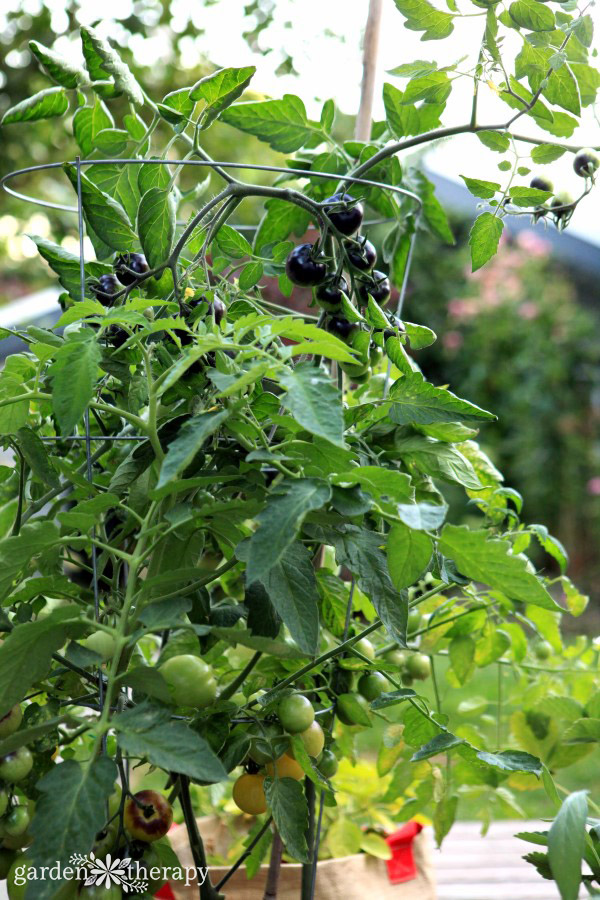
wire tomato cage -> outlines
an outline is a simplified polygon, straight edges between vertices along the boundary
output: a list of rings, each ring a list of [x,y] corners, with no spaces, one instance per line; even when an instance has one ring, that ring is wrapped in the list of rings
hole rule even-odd
[[[370,179],[348,175],[289,167],[226,161],[208,160],[145,158],[122,158],[82,159],[78,156],[72,161],[41,164],[25,167],[6,174],[0,180],[0,185],[7,194],[21,201],[48,209],[77,215],[79,253],[80,300],[85,300],[86,284],[84,249],[85,234],[81,176],[83,168],[101,165],[129,166],[156,165],[178,168],[192,166],[211,169],[215,171],[230,169],[271,173],[282,175],[333,180],[337,179],[344,189],[347,184],[387,191],[412,201],[416,206],[416,215],[409,243],[395,314],[400,318],[406,293],[420,216],[423,202],[417,194],[405,188]],[[72,206],[38,198],[14,189],[9,183],[16,178],[39,172],[61,169],[66,165],[74,166],[76,173],[77,206]],[[113,442],[141,442],[148,439],[141,435],[120,434],[116,435],[91,434],[89,407],[83,415],[83,433],[76,433],[69,436],[43,436],[42,441],[50,443],[84,443],[86,478],[93,485],[93,464],[106,449],[102,448],[92,453],[92,441],[107,445]],[[313,782],[307,779],[307,798],[309,802],[309,823],[310,862],[303,865],[303,882],[309,885],[308,896],[313,900],[315,894],[318,856],[322,829],[325,794],[321,791],[318,816],[315,824],[315,790]],[[273,820],[269,817],[253,840],[215,887],[216,892],[225,885],[264,835]],[[100,592],[95,528],[93,528],[91,554],[95,620],[100,621]],[[347,639],[351,619],[354,587],[353,579],[350,586],[343,641]],[[97,677],[99,709],[103,707],[105,682],[100,668]],[[374,226],[394,222],[395,218],[364,219],[363,226]],[[235,224],[236,231],[254,231],[258,226]],[[385,391],[389,382],[391,365],[388,361]],[[184,226],[190,223],[177,220],[176,225]],[[103,738],[103,751],[106,752],[106,738]],[[316,225],[309,225],[309,230],[316,230]],[[176,271],[173,284],[177,287]]]

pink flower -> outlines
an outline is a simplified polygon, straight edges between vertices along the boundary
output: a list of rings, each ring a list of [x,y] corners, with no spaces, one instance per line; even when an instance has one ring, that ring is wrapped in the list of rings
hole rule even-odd
[[[535,302],[531,301],[524,301],[518,308],[518,314],[524,319],[528,320],[532,320],[536,318],[539,314],[539,307]]]
[[[538,257],[543,257],[549,255],[551,248],[551,243],[547,240],[541,237],[532,230],[526,230],[521,232],[517,235],[516,242],[522,249],[527,251],[531,256]]]
[[[600,476],[595,476],[588,481],[586,487],[588,494],[595,496],[600,496]]]
[[[442,342],[445,348],[449,350],[458,350],[463,344],[464,340],[463,336],[460,332],[451,330],[447,332],[443,335]]]

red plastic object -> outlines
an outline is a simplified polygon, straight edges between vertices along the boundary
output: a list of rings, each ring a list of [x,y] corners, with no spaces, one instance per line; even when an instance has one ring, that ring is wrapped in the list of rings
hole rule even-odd
[[[418,873],[413,855],[412,844],[414,839],[421,831],[423,827],[419,822],[410,821],[385,838],[392,852],[392,858],[386,861],[389,879],[391,884],[399,884],[416,878]]]

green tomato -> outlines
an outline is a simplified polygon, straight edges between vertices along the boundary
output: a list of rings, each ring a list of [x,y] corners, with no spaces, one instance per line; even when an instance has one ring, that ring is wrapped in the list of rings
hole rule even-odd
[[[8,783],[18,782],[26,778],[33,767],[33,756],[28,748],[23,746],[14,752],[7,755],[0,759],[0,779]]]
[[[408,616],[407,629],[408,633],[411,634],[417,631],[421,627],[422,619],[422,613],[416,608],[412,608],[414,609],[409,610]]]
[[[30,817],[28,809],[24,806],[14,806],[10,811],[4,821],[4,825],[6,834],[12,837],[19,837],[25,832],[30,822]]]
[[[401,682],[404,687],[411,687],[414,681],[414,679],[410,674],[404,673],[403,673],[401,677]]]
[[[201,658],[188,654],[171,657],[158,669],[166,682],[174,702],[178,706],[201,708],[209,707],[216,698],[217,690],[217,685],[212,673],[212,669]]]
[[[25,854],[20,854],[14,861],[7,875],[7,890],[9,900],[24,900],[27,884],[26,875],[30,862],[28,858]]]
[[[0,720],[0,739],[4,739],[17,731],[21,723],[23,715],[20,704],[15,704]]]
[[[0,816],[3,816],[6,811],[8,807],[8,794],[4,789],[0,789]]]
[[[398,649],[394,649],[387,652],[383,657],[384,661],[396,666],[400,669],[403,669],[406,665],[409,655],[407,651]]]
[[[314,709],[308,698],[300,694],[292,694],[283,698],[280,702],[277,709],[277,714],[282,726],[288,733],[293,734],[299,733],[305,731],[311,726],[314,720]]]
[[[0,880],[5,880],[17,856],[16,851],[0,848]]]
[[[371,702],[375,700],[384,692],[389,689],[389,682],[381,673],[377,672],[362,675],[358,683],[358,691],[367,701]]]
[[[96,631],[81,641],[82,645],[92,652],[96,653],[101,657],[104,662],[112,658],[115,652],[116,646],[115,638],[111,635],[103,631]]]
[[[354,649],[361,653],[364,656],[371,660],[375,660],[375,650],[372,643],[366,638],[362,638],[354,644],[352,645]]]
[[[425,680],[431,675],[431,662],[428,656],[420,653],[416,653],[409,656],[406,665],[406,671],[411,678],[419,680]]]
[[[332,778],[336,773],[338,769],[338,762],[336,757],[332,751],[328,749],[324,749],[322,754],[318,762],[318,768],[325,778]]]
[[[545,661],[549,659],[553,653],[553,647],[549,642],[544,640],[539,640],[534,645],[534,653],[537,659],[541,661]]]
[[[342,694],[337,698],[336,705],[336,713],[341,722],[347,725],[369,725],[369,705],[367,700],[360,694]]]

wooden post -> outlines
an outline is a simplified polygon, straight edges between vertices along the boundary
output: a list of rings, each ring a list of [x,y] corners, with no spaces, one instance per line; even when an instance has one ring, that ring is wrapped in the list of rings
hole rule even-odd
[[[373,102],[376,78],[379,38],[383,7],[383,0],[369,0],[369,9],[364,37],[363,60],[363,72],[360,103],[355,126],[355,139],[362,141],[369,141],[371,130]]]

